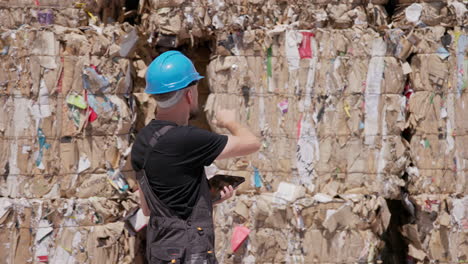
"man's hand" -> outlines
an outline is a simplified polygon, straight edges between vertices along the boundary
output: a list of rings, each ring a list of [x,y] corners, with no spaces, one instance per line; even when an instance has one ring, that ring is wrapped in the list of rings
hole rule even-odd
[[[226,128],[231,124],[235,123],[236,121],[236,115],[235,111],[231,109],[230,110],[224,109],[220,109],[222,110],[217,111],[215,118],[213,121],[213,123],[217,126],[221,128]]]
[[[221,197],[222,198],[215,202],[214,201],[214,205],[218,204],[225,201],[226,200],[230,198],[234,195],[234,190],[232,186],[230,184],[229,187],[225,186],[223,191],[220,192]]]
[[[218,160],[228,158],[248,155],[255,152],[259,150],[261,145],[259,139],[248,129],[237,122],[236,118],[236,114],[234,110],[229,110],[224,109],[217,111],[215,118],[212,123],[221,128],[225,128],[232,134],[228,136],[228,141],[225,147],[221,153],[216,159]]]

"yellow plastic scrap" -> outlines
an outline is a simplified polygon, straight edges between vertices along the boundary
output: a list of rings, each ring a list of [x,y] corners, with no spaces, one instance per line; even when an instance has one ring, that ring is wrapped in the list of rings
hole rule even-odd
[[[69,95],[66,100],[67,103],[71,105],[73,105],[81,109],[85,109],[87,108],[87,104],[83,96],[79,95]]]
[[[350,111],[350,107],[348,103],[346,101],[344,104],[344,110],[346,114],[349,118],[351,118]]]
[[[67,248],[64,247],[64,246],[60,246],[71,255],[73,253],[71,249]]]
[[[85,12],[92,18],[94,22],[97,22],[97,19],[91,12],[87,11]]]
[[[97,20],[97,19],[90,11],[86,10],[85,11],[86,3],[75,2],[75,7],[78,8],[83,9],[88,15],[96,24]]]
[[[86,5],[86,3],[84,3],[76,2],[75,5],[76,8],[84,8]]]

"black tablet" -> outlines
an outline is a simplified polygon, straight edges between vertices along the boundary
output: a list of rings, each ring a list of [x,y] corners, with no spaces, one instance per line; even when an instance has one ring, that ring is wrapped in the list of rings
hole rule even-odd
[[[221,197],[220,192],[225,188],[223,187],[227,186],[231,185],[234,189],[238,187],[239,185],[245,181],[245,177],[226,175],[222,175],[218,174],[209,179],[209,181],[211,196],[212,201],[214,202],[220,199]]]

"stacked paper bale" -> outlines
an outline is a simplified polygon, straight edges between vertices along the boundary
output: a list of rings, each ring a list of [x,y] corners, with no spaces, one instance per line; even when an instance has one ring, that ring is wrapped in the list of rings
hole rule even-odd
[[[380,247],[378,236],[386,229],[389,219],[388,209],[384,198],[400,197],[399,186],[405,184],[401,178],[410,155],[399,137],[405,122],[405,99],[402,93],[404,85],[404,77],[396,58],[386,56],[386,43],[373,30],[364,30],[353,40],[357,30],[332,30],[300,31],[290,27],[278,27],[265,33],[271,40],[271,45],[263,56],[220,56],[209,64],[210,86],[212,90],[206,109],[209,116],[213,109],[223,106],[240,109],[240,119],[262,137],[263,147],[259,153],[246,159],[218,162],[216,166],[233,174],[246,176],[251,185],[242,186],[239,192],[245,194],[239,197],[248,201],[246,207],[253,211],[248,214],[236,205],[234,212],[243,216],[238,224],[243,224],[252,229],[252,246],[246,256],[249,261],[258,256],[255,261],[267,263],[283,261],[292,255],[306,262],[349,262],[377,257],[370,246]],[[260,254],[259,235],[265,227],[269,232],[290,232],[297,237],[296,246],[290,238],[285,238],[285,245],[272,250],[276,255],[270,258]],[[284,221],[276,220],[264,227],[257,222],[262,214],[273,219],[281,218],[282,210]],[[356,204],[365,204],[366,194],[379,202],[375,206],[360,209]],[[368,214],[373,211],[383,214],[370,220]],[[259,197],[268,197],[263,204],[258,205]],[[324,240],[323,247],[312,242]],[[302,226],[296,226],[298,220],[307,223]],[[272,210],[260,208],[267,206]],[[222,217],[219,224],[225,221]]]
[[[218,256],[222,262],[265,263],[327,263],[384,260],[392,254],[405,261],[405,250],[388,253],[393,243],[389,237],[399,212],[393,207],[393,200],[409,215],[410,224],[399,223],[396,231],[409,240],[409,254],[413,261],[433,260],[450,261],[463,260],[464,235],[466,184],[463,151],[458,150],[460,162],[453,162],[453,157],[441,155],[447,148],[438,141],[449,142],[452,152],[464,145],[463,139],[444,132],[458,126],[444,121],[454,110],[434,110],[435,114],[443,113],[442,121],[429,111],[426,103],[439,104],[443,88],[431,94],[433,83],[442,86],[459,73],[453,83],[462,83],[466,78],[462,70],[466,48],[455,39],[465,39],[462,27],[448,32],[445,27],[463,26],[467,16],[461,2],[391,2],[382,1],[341,3],[330,1],[318,2],[238,1],[151,1],[143,8],[142,26],[153,45],[170,48],[204,39],[215,39],[214,55],[208,67],[209,86],[211,91],[205,109],[209,121],[217,107],[230,107],[238,110],[241,121],[251,127],[262,139],[263,147],[258,155],[215,163],[220,171],[247,177],[247,183],[240,187],[236,201],[219,206],[217,213],[217,240]],[[252,230],[245,247],[233,255],[229,247],[232,230],[235,225],[245,225]],[[447,201],[448,207],[436,208],[439,221],[421,205],[422,197],[429,193],[441,195],[437,201]],[[427,226],[429,216],[436,225],[437,235],[430,235]],[[421,139],[433,136],[435,150],[427,152],[428,141]],[[396,11],[388,14],[389,4],[396,5]],[[461,110],[463,99],[448,99],[457,101]],[[414,237],[415,230],[419,233],[420,244]],[[449,63],[441,58],[450,53]],[[449,38],[455,41],[441,45]],[[444,242],[447,233],[451,243]],[[444,251],[436,247],[442,243]],[[455,172],[453,163],[459,166]]]
[[[402,234],[409,242],[409,255],[420,261],[426,259],[444,262],[466,261],[467,255],[466,237],[468,205],[466,169],[466,120],[463,116],[468,78],[466,65],[468,46],[466,27],[468,16],[466,4],[456,1],[430,1],[418,3],[409,2],[404,4],[394,16],[394,29],[386,32],[394,47],[394,56],[402,60],[404,71],[408,74],[409,78],[405,88],[408,109],[405,140],[409,145],[411,153],[411,163],[406,170],[408,197],[403,200],[408,204],[412,203],[415,209],[411,214],[411,222],[402,226]]]
[[[84,30],[55,26],[40,28],[26,26],[2,32],[2,55],[0,81],[0,140],[1,144],[0,177],[0,247],[1,263],[36,263],[40,262],[61,263],[135,263],[136,240],[124,227],[123,216],[138,203],[129,191],[134,187],[133,175],[128,159],[130,147],[130,135],[135,116],[135,102],[132,96],[133,61],[136,32],[132,26],[124,24],[97,28],[88,27]]]
[[[25,24],[34,26],[55,24],[70,27],[87,26],[89,22],[96,24],[100,21],[107,23],[123,19],[123,13],[124,1],[120,0],[98,0],[94,1],[88,0],[66,0],[62,1],[56,0],[0,0],[0,25],[9,28],[15,28]]]
[[[403,263],[407,251],[411,261],[466,261],[467,200],[466,191],[466,123],[463,115],[466,98],[468,39],[465,26],[468,16],[463,2],[367,1],[278,1],[274,0],[218,1],[140,0],[138,33],[160,51],[177,47],[189,48],[210,40],[213,53],[190,51],[198,67],[210,60],[207,72],[210,94],[205,105],[208,122],[218,106],[237,109],[242,122],[248,124],[262,140],[262,151],[249,157],[217,162],[214,171],[247,177],[234,200],[220,205],[216,210],[217,253],[221,263],[350,263],[380,260]],[[145,68],[158,53],[135,42],[137,32],[128,25],[82,27],[80,31],[69,27],[95,25],[95,17],[110,2],[88,2],[74,6],[72,2],[15,2],[1,1],[2,27],[15,28],[26,23],[36,26],[54,23],[62,25],[38,29],[27,26],[2,32],[2,65],[7,71],[0,72],[1,97],[0,133],[3,150],[0,154],[0,207],[1,245],[13,250],[3,250],[7,263],[48,260],[63,263],[132,263],[139,242],[124,229],[120,217],[137,204],[119,183],[126,180],[131,190],[134,183],[127,156],[131,141],[132,126],[139,129],[154,116],[155,102],[143,93]],[[248,241],[234,254],[229,246],[234,226],[248,227],[251,232]],[[401,238],[402,250],[393,250],[395,234]],[[111,20],[122,21],[123,14],[116,12]],[[135,112],[142,117],[135,124]]]
[[[304,0],[296,1],[254,0],[225,0],[213,1],[199,0],[195,1],[175,0],[151,0],[149,1],[140,1],[140,5],[138,10],[141,15],[141,26],[143,33],[147,35],[149,41],[155,45],[173,48],[188,43],[193,44],[216,35],[219,40],[218,33],[227,33],[238,30],[266,28],[270,29],[279,24],[297,24],[301,29],[320,28],[330,27],[335,28],[349,28],[353,26],[366,26],[370,23],[377,26],[387,25],[387,15],[383,5],[388,2],[384,0],[361,1],[359,0],[339,1],[324,0],[308,1]]]
[[[402,38],[403,60],[408,60],[409,81],[407,89],[408,104],[408,114],[407,127],[411,132],[411,137],[406,139],[410,145],[412,166],[407,168],[408,178],[408,191],[417,209],[414,216],[415,221],[404,226],[404,235],[410,241],[409,254],[420,261],[426,258],[445,262],[466,260],[467,245],[463,241],[467,241],[468,185],[466,174],[466,119],[463,114],[467,98],[466,90],[468,77],[466,73],[468,44],[466,28],[460,27],[466,24],[468,16],[465,6],[460,7],[459,2],[439,3],[430,3],[412,4],[406,8],[417,12],[422,6],[422,11],[418,21],[409,21],[416,25],[417,29]],[[450,8],[455,15],[450,23],[445,21],[444,8]],[[442,9],[440,17],[424,15],[429,11],[433,12],[435,7]],[[454,26],[454,30],[441,27],[443,26]],[[427,24],[434,27],[424,27],[420,24]],[[412,53],[411,58],[405,58]],[[406,15],[406,19],[412,18]]]

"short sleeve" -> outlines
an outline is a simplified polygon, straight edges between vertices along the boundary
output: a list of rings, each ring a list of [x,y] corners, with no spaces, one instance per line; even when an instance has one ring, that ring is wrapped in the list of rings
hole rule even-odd
[[[221,153],[225,147],[227,143],[228,138],[226,135],[222,135],[215,133],[202,129],[196,127],[188,126],[187,129],[186,137],[184,137],[182,146],[185,158],[193,167],[205,166],[209,166]]]

